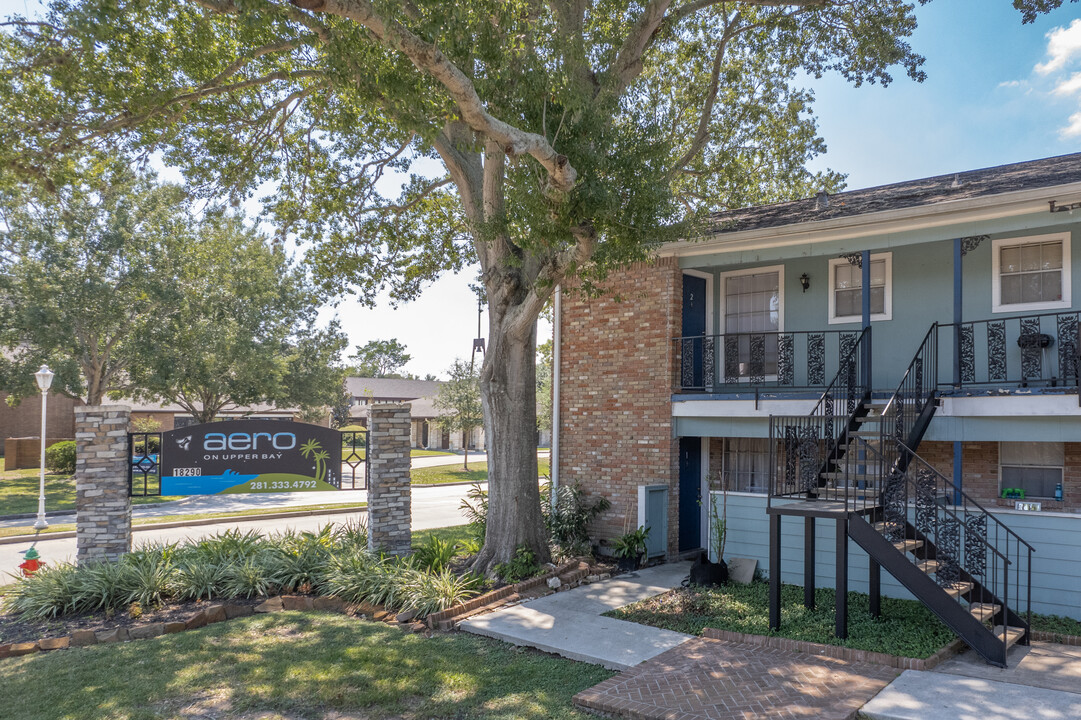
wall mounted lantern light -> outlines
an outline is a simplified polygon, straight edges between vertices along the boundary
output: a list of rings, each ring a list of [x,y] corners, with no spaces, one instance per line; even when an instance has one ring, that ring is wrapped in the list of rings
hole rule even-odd
[[[800,276],[799,280],[804,293],[809,289],[809,277],[805,272]]]

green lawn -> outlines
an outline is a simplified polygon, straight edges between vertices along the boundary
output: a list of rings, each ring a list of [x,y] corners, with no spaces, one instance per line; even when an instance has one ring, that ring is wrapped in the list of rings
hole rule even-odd
[[[458,543],[473,538],[468,525],[460,525],[426,530],[416,531],[412,533],[412,546],[416,548],[427,543],[430,537],[437,537],[441,540],[452,543]]]
[[[496,720],[593,717],[571,708],[572,695],[613,675],[607,670],[460,633],[442,634],[427,638],[384,625],[339,615],[287,612],[236,619],[199,630],[129,643],[96,646],[0,660],[0,708],[16,711],[21,720],[131,720],[204,717],[285,720],[334,717],[373,720],[396,718],[470,718]]]
[[[423,468],[415,468],[411,470],[411,484],[438,484],[460,482],[469,482],[474,483],[487,482],[487,462],[470,462],[468,471],[462,469],[461,465],[452,465]],[[549,460],[545,458],[538,458],[538,475],[549,475]]]
[[[324,504],[277,508],[262,508],[222,512],[193,513],[180,515],[169,515],[154,517],[133,519],[132,525],[136,526],[175,522],[222,518],[242,517],[269,514],[282,514],[303,513],[315,510],[336,509],[354,507],[366,507],[367,502],[354,502],[352,503]],[[31,534],[34,532],[31,524],[25,526],[0,528],[0,537]],[[52,523],[43,531],[43,534],[74,531],[77,526],[73,523]],[[327,522],[334,522],[333,518],[328,518]]]
[[[411,449],[410,454],[410,458],[415,458],[439,456],[452,456],[457,453],[438,450],[415,449]],[[350,444],[344,444],[342,450],[343,454],[342,456],[343,462],[348,462],[352,460],[363,460],[365,457],[365,452],[362,448],[358,448],[354,453]]]
[[[952,640],[955,635],[920,603],[916,601],[882,597],[882,617],[876,620],[869,614],[867,594],[849,592],[849,638],[841,641],[834,636],[834,609],[835,591],[831,588],[818,588],[815,595],[816,609],[808,610],[803,605],[803,587],[782,584],[782,610],[781,631],[771,632],[768,622],[768,582],[756,582],[749,585],[732,584],[716,589],[679,589],[604,614],[608,616],[695,635],[699,635],[705,627],[762,635],[774,635],[794,639],[916,658],[929,657]]]
[[[0,472],[0,516],[36,512],[38,504],[39,484],[39,470],[35,468]],[[46,511],[71,510],[75,505],[75,487],[73,477],[69,475],[54,475],[46,474],[45,483]],[[178,499],[177,497],[155,497],[132,498],[134,504],[158,503]]]

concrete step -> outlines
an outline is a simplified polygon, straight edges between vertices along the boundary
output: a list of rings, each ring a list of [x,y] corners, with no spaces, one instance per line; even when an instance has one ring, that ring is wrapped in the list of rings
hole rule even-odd
[[[1001,610],[1001,606],[997,604],[983,603],[971,603],[969,608],[972,615],[981,622],[986,622],[990,620]]]
[[[1025,629],[1011,626],[1006,628],[1006,644],[1007,648],[1011,647],[1019,641],[1025,634]],[[1001,638],[1003,634],[1003,625],[997,625],[992,630],[996,637]]]
[[[973,589],[974,585],[970,582],[959,582],[955,586],[947,588],[943,588],[950,596],[956,599],[966,594]]]

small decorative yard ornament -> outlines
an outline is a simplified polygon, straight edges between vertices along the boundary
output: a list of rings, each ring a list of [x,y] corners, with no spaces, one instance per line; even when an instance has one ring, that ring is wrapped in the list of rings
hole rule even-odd
[[[25,577],[29,578],[44,565],[38,553],[33,546],[24,552],[24,562],[18,566]]]

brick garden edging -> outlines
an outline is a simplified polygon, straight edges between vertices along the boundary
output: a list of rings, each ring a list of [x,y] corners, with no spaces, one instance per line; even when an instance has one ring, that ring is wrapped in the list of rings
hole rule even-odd
[[[911,658],[845,647],[815,643],[774,636],[766,636],[735,632],[721,629],[705,628],[702,633],[703,638],[756,645],[786,651],[820,655],[855,663],[871,663],[903,670],[930,670],[962,650],[966,646],[961,639],[957,638],[926,659]]]
[[[129,627],[104,630],[76,630],[69,636],[57,638],[46,638],[33,642],[0,644],[0,659],[54,650],[151,638],[195,629],[234,618],[287,610],[336,612],[370,617],[374,621],[397,623],[403,630],[418,631],[425,629],[423,623],[413,621],[413,616],[407,612],[397,613],[366,603],[348,604],[338,598],[294,595],[273,596],[257,606],[226,603],[212,604],[195,612],[184,621],[156,622]]]
[[[588,575],[589,565],[581,560],[573,559],[540,576],[495,590],[427,617],[429,628],[441,630],[449,630],[468,617],[517,601],[522,594],[547,584],[548,580],[558,577],[563,585],[573,585]]]
[[[1055,643],[1070,646],[1081,647],[1081,637],[1077,636],[1045,631],[1031,631],[1031,640],[1039,642],[1044,642]]]

